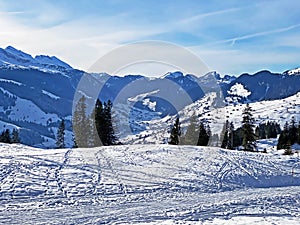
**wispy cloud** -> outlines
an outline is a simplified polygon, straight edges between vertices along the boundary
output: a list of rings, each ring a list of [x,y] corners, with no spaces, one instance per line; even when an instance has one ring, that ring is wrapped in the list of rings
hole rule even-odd
[[[250,34],[237,37],[232,38],[222,41],[216,42],[215,44],[230,42],[231,42],[232,45],[236,43],[237,41],[249,39],[263,36],[270,35],[278,33],[286,32],[287,31],[300,27],[300,23],[298,24],[297,24],[281,28],[268,31],[259,32]]]
[[[190,18],[186,18],[181,21],[180,22],[180,23],[185,24],[197,22],[202,19],[213,16],[226,14],[236,12],[241,10],[243,8],[229,8],[231,9],[227,9],[215,11],[204,13],[189,17]]]

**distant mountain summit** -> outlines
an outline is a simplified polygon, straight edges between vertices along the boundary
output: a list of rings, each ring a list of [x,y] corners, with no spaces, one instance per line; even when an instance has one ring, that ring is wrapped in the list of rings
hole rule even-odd
[[[296,68],[294,69],[285,71],[283,74],[288,75],[300,75],[300,68]]]
[[[32,56],[26,53],[11,46],[9,46],[4,49],[0,48],[0,65],[6,65],[4,66],[12,65],[10,66],[29,67],[36,67],[42,69],[59,69],[57,70],[66,69],[73,69],[71,66],[54,56],[52,56],[38,55],[33,58]]]

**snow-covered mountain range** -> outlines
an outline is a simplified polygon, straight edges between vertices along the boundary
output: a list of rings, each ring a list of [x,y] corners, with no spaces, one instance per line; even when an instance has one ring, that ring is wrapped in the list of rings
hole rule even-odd
[[[0,48],[0,65],[5,65],[5,66],[9,65],[21,67],[29,67],[33,68],[58,70],[65,69],[72,69],[72,67],[66,63],[54,56],[38,55],[33,58],[32,56],[19,50],[18,50],[11,46],[9,46],[4,49]]]
[[[145,138],[144,132],[150,132],[151,123],[156,122],[156,127],[167,131],[172,120],[172,116],[178,113],[183,116],[183,121],[188,119],[185,117],[193,112],[201,116],[214,113],[215,107],[211,107],[209,102],[213,97],[208,100],[211,92],[216,92],[223,101],[218,106],[229,105],[222,110],[228,111],[229,115],[235,115],[232,111],[245,102],[253,103],[254,108],[262,102],[272,105],[278,104],[278,112],[276,118],[286,118],[288,113],[292,116],[292,111],[279,110],[283,102],[293,105],[294,99],[288,97],[295,96],[300,90],[300,82],[299,69],[294,69],[280,74],[267,71],[261,71],[255,74],[243,74],[237,77],[228,75],[222,77],[216,72],[212,72],[205,75],[192,75],[179,72],[169,73],[158,78],[149,78],[139,75],[130,75],[123,77],[105,74],[90,74],[94,86],[100,86],[99,97],[102,101],[112,100],[114,104],[114,109],[118,115],[116,119],[119,135],[124,141],[140,137]],[[66,63],[54,56],[32,56],[10,46],[4,49],[0,49],[0,130],[19,128],[22,142],[26,144],[45,148],[54,147],[57,128],[60,120],[64,118],[66,122],[66,137],[68,147],[72,144],[72,135],[71,122],[73,98],[80,80],[87,73],[73,68]],[[129,127],[130,133],[136,137],[128,137],[128,133],[124,132],[123,125]],[[264,112],[266,118],[272,119],[273,115],[269,110]],[[160,124],[164,124],[166,128],[162,128]],[[189,113],[184,111],[192,108]],[[225,113],[222,118],[229,116]],[[212,100],[210,104],[217,104]],[[167,120],[171,122],[165,124]]]

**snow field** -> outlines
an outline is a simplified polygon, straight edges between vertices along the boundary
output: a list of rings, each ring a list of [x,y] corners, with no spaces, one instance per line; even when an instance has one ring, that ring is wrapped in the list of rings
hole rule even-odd
[[[251,221],[260,224],[279,224],[284,221],[299,222],[300,190],[300,159],[295,156],[284,156],[277,154],[269,154],[229,151],[213,147],[174,146],[164,145],[143,145],[103,147],[88,149],[60,149],[44,150],[18,145],[0,144],[0,223],[7,224],[144,224],[225,224],[239,224],[240,220],[247,224]]]

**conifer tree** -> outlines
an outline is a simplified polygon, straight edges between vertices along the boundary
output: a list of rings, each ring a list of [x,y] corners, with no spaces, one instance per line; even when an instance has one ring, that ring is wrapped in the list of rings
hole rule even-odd
[[[75,108],[74,114],[73,117],[73,130],[78,147],[88,147],[90,135],[89,133],[90,123],[89,119],[87,115],[86,108],[87,110],[86,99],[84,95],[79,99],[79,100]]]
[[[57,148],[65,148],[65,123],[63,118],[61,121],[57,132],[56,145]]]
[[[72,140],[73,144],[72,148],[78,148],[77,142],[76,141],[74,133],[72,136]]]
[[[197,145],[198,137],[198,132],[199,132],[197,128],[197,118],[194,114],[190,119],[190,124],[188,125],[186,133],[182,139],[182,144],[189,145]]]
[[[227,148],[233,150],[234,148],[234,126],[232,121],[229,125],[228,138],[228,144]]]
[[[291,145],[294,145],[292,144],[296,143],[297,139],[297,131],[296,122],[294,117],[292,117],[289,130],[289,140]]]
[[[279,137],[277,145],[277,149],[280,150],[278,149],[283,149],[288,147],[288,142],[290,142],[289,137],[289,125],[287,121],[284,126],[284,128]]]
[[[247,104],[243,112],[242,117],[243,115],[242,123],[243,141],[242,143],[244,150],[249,151],[254,151],[256,148],[256,137],[254,131],[254,119],[252,113],[253,111],[251,107]]]
[[[107,103],[102,104],[101,100],[97,100],[95,106],[94,112],[93,114],[95,123],[93,126],[94,136],[93,134],[94,140],[94,145],[97,146],[105,145],[106,146],[111,145],[115,145],[117,142],[117,137],[116,137],[113,125],[112,108],[112,103],[109,99]]]
[[[297,133],[297,143],[300,144],[300,121],[298,122]]]
[[[103,134],[102,139],[101,139],[103,144],[106,145],[115,145],[117,141],[117,139],[115,135],[114,130],[112,118],[112,103],[109,99],[107,103],[104,103],[104,114],[103,112],[104,120],[104,125],[102,130]]]
[[[224,125],[223,132],[222,132],[224,136],[223,139],[221,146],[223,148],[230,149],[234,149],[234,127],[233,123],[226,120],[226,123]]]
[[[228,148],[229,136],[229,122],[227,119],[223,127],[222,134],[223,139],[222,141],[221,148],[226,148],[226,149]]]
[[[102,102],[98,99],[97,100],[95,106],[94,114],[95,124],[95,129],[96,133],[94,135],[94,145],[97,146],[101,146],[103,145],[101,140],[103,139],[104,134],[102,129],[105,124],[104,119],[104,111]]]
[[[233,149],[242,145],[243,143],[243,131],[241,127],[239,128],[238,128],[235,130],[234,130],[232,134],[233,134],[233,139],[232,137],[233,142],[232,144],[233,148],[231,149]]]
[[[200,122],[199,131],[199,135],[197,145],[200,146],[207,146],[210,138],[210,129],[208,130],[205,126],[203,122],[203,121]]]
[[[7,129],[3,131],[0,136],[0,142],[7,143],[11,143],[11,140],[10,131],[11,130]]]
[[[179,138],[181,135],[181,130],[179,120],[179,118],[177,118],[174,125],[173,126],[171,130],[170,139],[169,144],[174,145],[178,145],[179,143]]]
[[[19,133],[18,129],[13,129],[11,137],[11,143],[20,143],[20,140]]]

